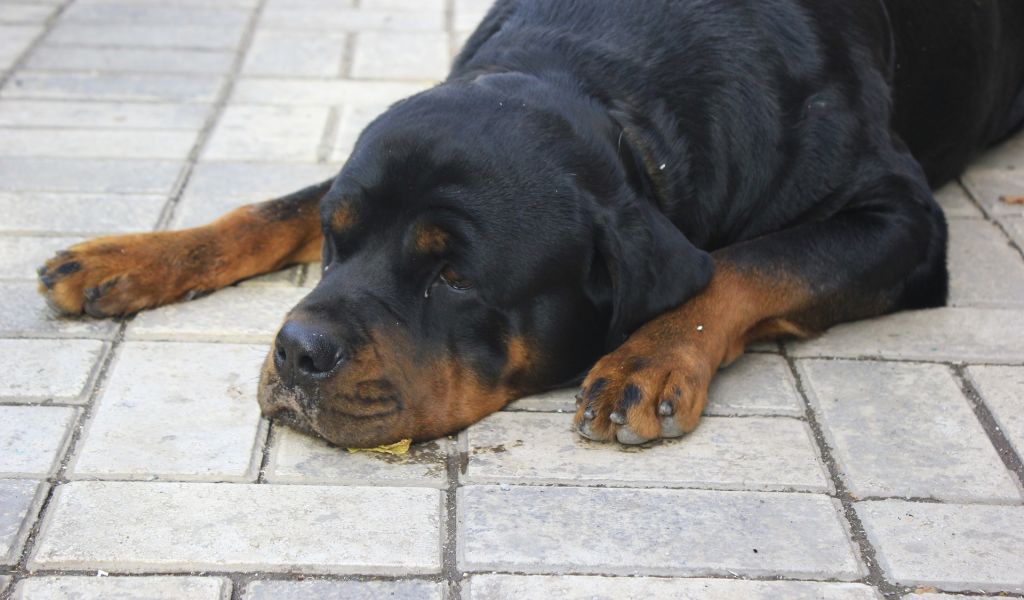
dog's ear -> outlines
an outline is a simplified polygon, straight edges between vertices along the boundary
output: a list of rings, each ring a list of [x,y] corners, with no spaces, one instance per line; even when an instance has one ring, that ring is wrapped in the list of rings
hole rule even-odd
[[[607,351],[617,347],[634,331],[648,321],[670,309],[677,307],[696,295],[708,285],[713,273],[713,263],[709,254],[695,247],[679,229],[646,198],[629,193],[612,206],[599,207],[595,216],[595,245],[598,256],[605,266],[610,287],[611,319],[606,339]]]

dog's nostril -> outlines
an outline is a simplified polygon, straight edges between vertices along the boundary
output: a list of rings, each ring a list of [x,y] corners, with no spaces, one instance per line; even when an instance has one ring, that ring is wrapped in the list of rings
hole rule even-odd
[[[274,355],[276,363],[280,367],[282,363],[284,363],[287,358],[287,352],[282,344],[278,343],[279,344],[275,344],[275,351]]]
[[[344,360],[346,354],[342,345],[325,331],[300,321],[288,321],[282,328],[278,334],[275,346],[274,359],[280,375],[287,381],[316,378],[332,372],[336,366]]]

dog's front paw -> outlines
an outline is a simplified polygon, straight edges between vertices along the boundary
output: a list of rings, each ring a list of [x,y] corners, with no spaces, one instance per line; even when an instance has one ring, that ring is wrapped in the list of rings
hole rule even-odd
[[[641,444],[654,439],[679,437],[697,427],[707,396],[707,390],[718,364],[698,344],[684,343],[661,348],[645,343],[642,337],[632,338],[618,349],[599,360],[586,378],[577,397],[576,430],[589,439],[603,441],[615,439],[624,444]]]
[[[192,265],[203,257],[196,256],[181,256],[180,245],[172,232],[106,237],[88,241],[59,252],[38,269],[40,292],[54,310],[69,315],[88,314],[96,318],[126,315],[176,299],[189,290],[182,288]]]

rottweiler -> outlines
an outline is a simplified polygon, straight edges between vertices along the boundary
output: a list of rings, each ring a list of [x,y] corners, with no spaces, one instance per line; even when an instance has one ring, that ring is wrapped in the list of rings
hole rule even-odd
[[[983,149],[1017,131],[1024,122],[1024,1],[1009,0],[498,0],[468,40],[444,83],[393,105],[365,129],[338,176],[287,196],[239,208],[204,227],[94,239],[57,254],[40,271],[40,290],[61,313],[114,317],[173,302],[292,264],[321,260],[322,280],[286,317],[262,369],[259,402],[265,414],[343,446],[373,446],[403,438],[424,440],[455,432],[523,395],[582,381],[573,427],[586,438],[633,444],[682,435],[697,426],[714,372],[760,339],[813,336],[840,322],[945,304],[947,224],[930,190],[955,176]]]

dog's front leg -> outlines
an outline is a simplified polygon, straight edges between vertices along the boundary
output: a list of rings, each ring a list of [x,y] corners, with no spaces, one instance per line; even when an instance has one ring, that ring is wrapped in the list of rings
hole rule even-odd
[[[97,317],[120,316],[169,303],[195,294],[213,291],[245,278],[276,270],[293,263],[316,261],[320,257],[322,241],[318,204],[332,182],[327,181],[292,194],[265,202],[243,206],[206,225],[189,229],[104,237],[86,241],[58,253],[39,269],[40,291],[55,310],[70,315],[85,313]]]
[[[946,229],[942,214],[922,180],[893,176],[869,186],[843,210],[825,220],[808,223],[723,249],[713,254],[716,270],[710,285],[691,301],[650,321],[594,366],[581,388],[575,422],[578,431],[587,438],[634,444],[661,437],[676,437],[696,428],[706,401],[708,386],[718,367],[736,359],[750,342],[782,336],[810,336],[838,322],[878,315],[900,309],[936,306],[945,303],[947,286],[945,259]]]

